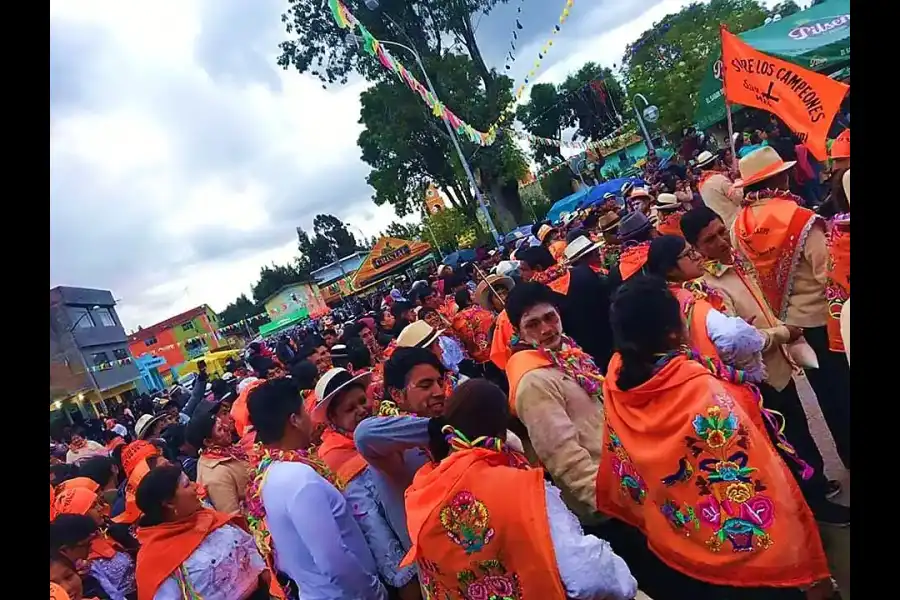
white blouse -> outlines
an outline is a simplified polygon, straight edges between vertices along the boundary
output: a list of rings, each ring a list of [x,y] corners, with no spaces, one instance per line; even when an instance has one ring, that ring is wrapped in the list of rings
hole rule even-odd
[[[182,581],[198,595],[205,600],[244,600],[258,588],[260,575],[265,568],[265,563],[258,551],[252,536],[235,526],[226,524],[210,533],[176,572],[166,579],[156,592],[153,600],[183,600]]]

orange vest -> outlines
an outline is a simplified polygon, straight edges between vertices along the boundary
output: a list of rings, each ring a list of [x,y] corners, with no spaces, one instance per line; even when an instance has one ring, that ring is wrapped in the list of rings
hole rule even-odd
[[[506,364],[506,372],[509,384],[509,402],[510,412],[513,417],[517,416],[516,407],[516,397],[517,387],[522,377],[527,373],[535,369],[548,367],[552,365],[551,361],[536,350],[520,350],[511,356]]]
[[[849,220],[845,223],[834,223],[828,236],[829,248],[829,259],[827,271],[828,279],[826,287],[826,297],[828,302],[829,312],[827,324],[827,330],[830,350],[836,352],[844,352],[845,348],[840,329],[841,312],[844,304],[850,297],[850,239]]]
[[[745,587],[803,587],[828,578],[829,571],[817,524],[792,474],[769,441],[756,395],[750,385],[739,385],[719,378],[701,364],[682,355],[672,359],[649,380],[627,391],[617,387],[622,358],[617,352],[611,360],[604,387],[605,423],[603,433],[604,448],[597,475],[597,509],[637,527],[646,535],[650,549],[668,565],[694,579],[718,585]]]
[[[140,461],[128,477],[125,490],[125,508],[122,513],[111,519],[114,523],[132,525],[142,516],[142,512],[138,507],[136,503],[136,491],[138,486],[142,480],[150,470],[149,466],[146,459]]]
[[[234,422],[235,428],[239,436],[243,437],[247,429],[251,426],[247,401],[251,390],[265,382],[262,378],[260,380],[249,383],[240,394],[232,406],[230,414]]]
[[[498,315],[494,329],[490,352],[490,359],[500,370],[505,370],[507,362],[511,354],[509,346],[514,334],[514,329],[505,310]]]
[[[709,336],[706,323],[707,316],[713,308],[709,302],[703,299],[697,298],[689,291],[678,287],[672,287],[672,291],[679,303],[686,322],[691,345],[704,356],[719,358],[718,351]]]
[[[342,482],[349,483],[367,467],[367,463],[358,452],[354,444],[353,439],[329,428],[323,431],[321,444],[317,451],[317,455]]]
[[[416,562],[425,598],[531,598],[543,600],[566,600],[566,593],[561,582],[549,527],[542,469],[509,467],[504,453],[477,448],[452,453],[437,465],[427,464],[419,470],[405,495],[407,519],[412,547],[400,566]]]

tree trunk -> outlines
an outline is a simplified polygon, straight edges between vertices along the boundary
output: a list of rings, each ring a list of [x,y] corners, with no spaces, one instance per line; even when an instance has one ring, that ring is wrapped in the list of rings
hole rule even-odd
[[[495,81],[482,56],[476,40],[469,13],[464,7],[457,3],[456,11],[459,15],[459,33],[462,37],[468,52],[472,60],[477,73],[484,83],[489,101],[494,103],[494,87]]]

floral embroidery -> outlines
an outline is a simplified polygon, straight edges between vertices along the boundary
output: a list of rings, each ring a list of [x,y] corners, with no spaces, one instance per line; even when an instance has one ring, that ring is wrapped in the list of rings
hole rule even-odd
[[[690,536],[692,526],[694,530],[700,531],[700,521],[697,519],[694,508],[685,503],[681,509],[672,499],[667,499],[660,507],[661,512],[675,529],[683,532],[685,536]]]
[[[452,327],[470,355],[476,362],[482,363],[490,360],[490,332],[494,322],[494,315],[480,306],[473,305],[457,313],[452,323]]]
[[[466,554],[471,554],[482,550],[491,540],[495,534],[494,529],[490,527],[490,516],[487,507],[470,492],[466,491],[460,491],[454,496],[449,505],[444,507],[439,514],[440,521],[450,539],[465,550]]]
[[[708,407],[706,414],[697,414],[691,425],[697,437],[687,436],[685,441],[694,457],[702,457],[697,468],[708,475],[696,477],[695,482],[702,500],[698,503],[699,521],[713,528],[713,536],[705,543],[712,552],[719,552],[727,540],[731,544],[732,552],[747,552],[766,549],[773,543],[767,531],[774,521],[774,502],[762,493],[767,489],[764,483],[753,475],[758,469],[749,465],[746,452],[749,442],[749,434],[735,414],[724,411],[718,404]]]
[[[609,427],[609,442],[606,449],[613,453],[612,460],[612,468],[620,482],[621,492],[631,497],[634,502],[639,505],[643,504],[646,497],[648,488],[644,480],[637,471],[628,454],[622,445],[618,435]]]
[[[426,559],[419,559],[417,562],[421,588],[423,592],[423,600],[443,600],[452,598],[450,593],[442,583],[437,578],[442,574],[437,564]]]
[[[522,596],[518,574],[508,572],[504,565],[497,559],[473,563],[477,571],[468,568],[457,575],[460,595],[466,600],[521,600]]]

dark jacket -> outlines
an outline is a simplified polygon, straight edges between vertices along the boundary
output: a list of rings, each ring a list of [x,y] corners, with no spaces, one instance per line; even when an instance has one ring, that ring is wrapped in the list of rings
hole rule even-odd
[[[605,374],[612,352],[612,334],[609,316],[612,289],[606,277],[597,274],[588,265],[579,265],[571,269],[569,289],[562,307],[565,330],[566,334],[570,336],[589,354],[593,357],[601,372]]]

